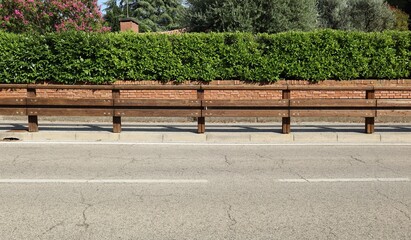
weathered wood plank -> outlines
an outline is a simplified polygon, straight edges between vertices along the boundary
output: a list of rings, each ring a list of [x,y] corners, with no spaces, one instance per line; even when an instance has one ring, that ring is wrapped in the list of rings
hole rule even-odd
[[[25,89],[27,88],[27,84],[0,84],[0,89]]]
[[[73,89],[92,90],[111,90],[113,89],[113,85],[65,85],[53,84],[49,85],[35,84],[28,84],[27,86],[28,88],[37,89]]]
[[[12,107],[14,108],[0,108],[0,115],[15,116],[23,116],[27,115],[27,113],[26,108],[18,108]]]
[[[84,108],[83,108],[28,108],[27,110],[27,114],[29,115],[42,116],[113,116],[113,110],[107,109]]]
[[[289,134],[291,131],[291,123],[290,112],[290,108],[287,109],[288,113],[288,117],[282,117],[282,133],[285,134]],[[282,99],[288,101],[288,105],[290,106],[290,100],[289,100],[291,97],[291,91],[288,89],[282,91]]]
[[[113,89],[120,90],[196,90],[201,89],[201,86],[199,85],[113,85]]]
[[[169,99],[171,100],[155,99],[115,99],[114,102],[114,106],[117,107],[171,107],[201,107],[201,101],[197,100],[185,100],[183,99],[179,100]]]
[[[390,117],[396,117],[411,116],[411,110],[377,110],[377,117],[389,116]]]
[[[203,107],[205,95],[205,91],[201,89],[200,89],[198,90],[197,91],[197,100],[199,100],[201,104],[201,112],[200,117],[197,117],[197,133],[201,134],[205,133],[206,127],[206,120],[204,116],[203,117],[204,105]]]
[[[120,133],[122,130],[122,121],[121,117],[115,116],[113,116],[113,133]],[[121,96],[121,91],[117,89],[113,89],[112,92],[112,98],[115,100],[120,98]],[[114,114],[114,111],[113,112]]]
[[[69,106],[73,107],[80,106],[88,106],[92,107],[99,106],[113,106],[113,101],[110,99],[94,99],[78,98],[72,99],[74,98],[27,98],[27,105],[30,106]]]
[[[193,110],[177,109],[117,109],[113,112],[115,116],[124,117],[200,117],[201,115],[201,110],[191,109]]]
[[[206,90],[286,90],[288,86],[284,85],[280,86],[270,85],[201,85],[201,89]]]
[[[347,110],[335,109],[329,110],[331,109],[312,109],[310,110],[290,110],[290,113],[291,117],[375,117],[376,113],[376,111],[374,110],[362,109],[361,110],[355,109]]]
[[[35,114],[29,114],[27,110],[28,120],[28,131],[31,132],[38,132],[39,128],[38,123],[38,116]],[[36,96],[36,89],[34,88],[27,88],[27,97],[30,98],[35,98]]]
[[[0,106],[22,106],[26,105],[26,98],[0,98]]]
[[[300,85],[292,86],[294,85],[289,85],[288,88],[289,90],[298,91],[363,91],[372,90],[375,88],[372,86],[327,86],[307,85]]]
[[[373,88],[377,91],[411,91],[411,86],[376,86]]]
[[[290,102],[290,106],[293,107],[375,107],[376,105],[376,100],[360,99],[297,99],[295,100],[291,100]]]
[[[204,100],[203,102],[203,106],[208,107],[288,107],[289,105],[289,100]]]
[[[410,107],[411,109],[411,99],[378,99],[377,102],[377,107],[386,107],[395,108],[399,107],[403,108],[406,107]]]
[[[210,109],[208,110],[204,110],[203,112],[203,116],[208,117],[289,117],[289,113],[287,109],[281,110],[247,110],[249,109],[241,110],[216,110]]]

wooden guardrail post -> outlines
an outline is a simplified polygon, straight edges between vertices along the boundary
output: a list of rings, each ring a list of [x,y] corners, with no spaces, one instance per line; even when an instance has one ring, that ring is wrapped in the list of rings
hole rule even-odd
[[[365,131],[367,134],[371,134],[375,132],[375,117],[366,117],[365,120]],[[366,93],[366,99],[375,99],[375,90],[367,90]]]
[[[197,132],[200,134],[206,133],[205,132],[205,118],[201,112],[201,116],[197,118],[198,124],[197,126],[198,128]],[[203,102],[204,98],[204,89],[198,89],[197,92],[197,99],[202,102]],[[204,109],[202,109],[202,112],[203,112]]]
[[[31,132],[37,132],[39,131],[38,124],[38,116],[36,115],[30,115],[29,113],[28,118],[28,131]],[[36,88],[27,87],[27,97],[36,97]]]
[[[113,133],[120,133],[122,130],[121,117],[119,116],[113,116]],[[115,100],[120,98],[120,90],[118,89],[113,89],[112,92],[113,106],[115,102]]]
[[[291,118],[289,117],[283,117],[282,120],[282,133],[285,134],[289,134],[291,131]],[[290,99],[291,97],[291,93],[289,89],[285,90],[282,90],[282,99]]]

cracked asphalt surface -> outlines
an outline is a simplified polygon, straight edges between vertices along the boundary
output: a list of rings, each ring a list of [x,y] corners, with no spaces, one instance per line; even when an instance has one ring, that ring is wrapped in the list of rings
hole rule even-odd
[[[265,146],[167,145],[159,145],[38,144],[0,143],[0,179],[206,179],[209,183],[147,183],[125,184],[107,183],[103,184],[87,183],[0,183],[0,239],[199,239],[411,239],[411,182],[314,182],[291,183],[275,181],[279,179],[389,178],[411,178],[411,146]]]

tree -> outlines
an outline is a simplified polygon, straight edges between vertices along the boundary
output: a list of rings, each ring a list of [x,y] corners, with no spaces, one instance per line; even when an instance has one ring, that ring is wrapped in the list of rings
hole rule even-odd
[[[316,0],[263,0],[261,5],[262,7],[261,14],[256,23],[256,32],[265,32],[270,33],[283,32],[292,30],[303,31],[307,31],[314,30],[317,26],[317,7]]]
[[[186,16],[186,22],[192,31],[214,31],[223,32],[227,31],[232,32],[236,31],[247,32],[264,32],[273,33],[291,30],[311,30],[316,27],[317,17],[316,0],[188,0],[188,10]]]
[[[111,29],[111,31],[116,32],[120,30],[120,26],[119,19],[125,17],[125,14],[122,7],[117,3],[117,0],[109,0],[105,2],[106,8],[104,9],[106,13],[104,16],[104,19]]]
[[[382,31],[388,29],[393,29],[395,24],[395,16],[394,14],[384,0],[319,0],[319,8],[320,22],[322,27],[327,28],[350,30],[355,30],[371,32],[372,31]]]
[[[95,31],[108,31],[109,29],[103,25],[102,15],[97,5],[97,0],[3,0],[0,4],[0,28],[10,32],[21,33],[25,32],[36,33],[56,32],[73,30],[90,32]]]
[[[176,29],[181,27],[181,20],[183,15],[184,9],[182,4],[182,0],[128,0],[128,7],[127,4],[127,0],[120,0],[117,4],[117,0],[109,0],[105,3],[107,5],[105,18],[112,27],[113,31],[118,31],[118,19],[127,16],[128,11],[128,16],[134,18],[138,21],[140,32],[154,32],[171,30]]]
[[[262,7],[260,1],[248,0],[188,0],[189,7],[186,16],[186,23],[190,28],[191,31],[199,32],[206,31],[231,32],[237,31],[250,32],[254,30],[256,19],[260,16]]]

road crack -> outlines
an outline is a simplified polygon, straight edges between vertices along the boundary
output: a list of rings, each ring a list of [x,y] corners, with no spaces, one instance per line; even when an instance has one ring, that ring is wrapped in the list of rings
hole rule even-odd
[[[403,202],[393,198],[381,192],[377,189],[374,190],[378,193],[377,194],[390,201],[401,205],[407,209],[409,208],[409,205]],[[394,206],[392,206],[394,209],[401,213],[409,220],[411,220],[411,216],[410,216],[409,212],[403,210]]]
[[[351,156],[350,156],[352,160],[365,164],[366,164],[366,162],[357,157]]]
[[[85,206],[82,212],[82,216],[83,220],[81,224],[77,224],[76,226],[82,227],[87,231],[90,225],[87,221],[88,220],[87,217],[86,213],[89,208],[93,207],[93,204],[87,203],[86,202],[84,196],[82,192],[80,192],[81,198],[81,200],[80,204],[85,205]]]
[[[58,223],[53,225],[50,227],[45,231],[41,234],[37,236],[40,238],[48,233],[49,233],[58,227],[64,225],[65,221],[65,220],[59,222]]]
[[[128,162],[122,165],[120,169],[120,172],[125,173],[126,167],[129,165],[133,164],[137,162],[137,160],[138,159],[134,158],[132,159]]]
[[[385,166],[385,165],[383,162],[382,164],[380,159],[378,159],[374,162],[378,164],[378,168],[379,166],[380,168],[388,170],[398,175],[400,175],[397,170],[395,170],[392,168]]]
[[[234,231],[235,233],[235,229],[234,226],[238,223],[236,219],[233,217],[232,212],[232,205],[228,204],[227,215],[230,222],[229,227],[230,231]]]
[[[234,163],[230,161],[227,155],[224,156],[225,160],[225,163],[229,166],[230,166]]]
[[[290,167],[289,170],[289,172],[292,174],[296,175],[303,180],[309,183],[310,183],[310,181],[297,172],[293,171]]]

